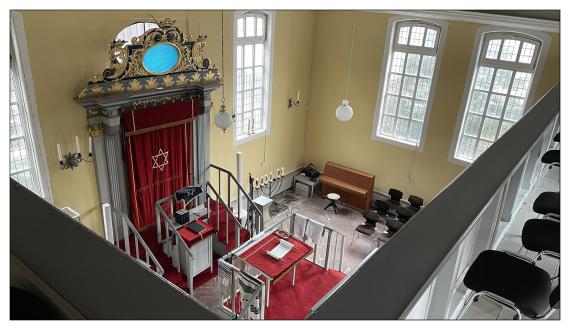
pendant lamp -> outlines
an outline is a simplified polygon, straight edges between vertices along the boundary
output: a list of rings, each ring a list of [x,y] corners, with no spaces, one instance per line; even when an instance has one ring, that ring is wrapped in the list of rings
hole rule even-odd
[[[215,115],[215,124],[218,128],[222,129],[224,133],[232,124],[234,120],[234,116],[230,112],[226,110],[225,101],[225,85],[226,84],[222,83],[222,95],[221,104],[219,112]],[[226,77],[224,75],[224,31],[223,14],[222,10],[221,19],[221,31],[222,39],[221,37],[222,65],[222,77]]]
[[[349,59],[348,68],[347,79],[345,93],[345,99],[341,103],[336,109],[336,116],[338,120],[345,122],[351,119],[353,115],[353,108],[349,105],[348,94],[349,82],[351,66],[355,34],[357,11],[355,11],[354,14],[352,29],[351,38],[351,42]]]

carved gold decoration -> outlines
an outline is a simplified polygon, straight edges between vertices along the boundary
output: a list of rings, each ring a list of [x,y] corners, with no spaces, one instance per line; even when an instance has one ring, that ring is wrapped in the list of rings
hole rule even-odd
[[[166,96],[158,98],[144,100],[134,101],[132,105],[134,110],[141,108],[145,108],[169,103],[173,103],[181,101],[183,99],[181,95],[177,95],[173,96]]]
[[[99,86],[95,86],[97,87],[93,87],[91,90],[93,96],[97,96],[101,94],[103,90],[103,88]]]
[[[135,92],[140,91],[142,90],[142,86],[138,80],[137,79],[133,79],[135,80],[132,80],[130,84],[129,83],[128,91],[133,91]]]
[[[103,124],[96,124],[88,126],[89,135],[92,137],[96,137],[101,136],[104,134],[104,128]]]
[[[216,76],[214,72],[212,71],[208,71],[207,75],[206,73],[205,80],[209,82],[210,82],[215,80],[215,76]]]
[[[183,74],[179,74],[178,77],[177,84],[178,86],[182,86],[186,85],[188,81],[187,80],[186,76]]]
[[[170,76],[165,76],[163,79],[164,86],[168,88],[172,87],[174,85],[174,81],[173,77],[169,75]]]
[[[85,88],[79,93],[78,98],[82,98],[87,95],[87,89]]]
[[[157,86],[158,88],[157,81],[155,78],[150,78],[146,81],[146,85],[145,88],[148,89],[155,89]]]
[[[116,82],[111,85],[110,93],[111,92],[116,93],[125,91],[124,90],[124,87],[122,83],[118,82]]]
[[[191,77],[192,82],[195,83],[199,82],[201,78],[201,77],[200,73],[196,73],[198,72],[194,73]]]

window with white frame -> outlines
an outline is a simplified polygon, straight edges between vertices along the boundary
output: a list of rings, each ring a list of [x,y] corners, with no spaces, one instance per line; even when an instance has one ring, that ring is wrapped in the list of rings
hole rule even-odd
[[[377,121],[374,128],[374,137],[411,146],[419,146],[426,126],[426,114],[428,114],[433,92],[433,79],[440,51],[440,41],[443,27],[426,21],[414,20],[394,22],[389,57],[385,66],[386,70]]]
[[[266,13],[256,12],[247,12],[236,16],[235,23],[235,52],[234,59],[235,77],[234,97],[235,129],[234,136],[237,141],[265,132],[268,124],[269,101],[268,96],[269,92],[271,48],[268,43],[270,30],[268,26],[269,17]]]
[[[10,177],[40,196],[45,197],[42,189],[38,162],[33,144],[34,140],[30,124],[30,120],[29,110],[25,101],[25,96],[22,78],[15,61],[10,55],[10,67],[9,71],[10,79],[10,103],[9,138],[10,142],[9,149],[9,157]]]
[[[138,37],[142,35],[147,31],[154,28],[156,28],[159,26],[155,23],[149,22],[138,22],[130,25],[126,27],[117,34],[115,40],[123,40],[127,42],[122,46],[125,47],[132,44],[132,40],[134,37]]]
[[[454,151],[454,158],[469,163],[473,161],[518,121],[524,113],[530,89],[532,85],[535,72],[542,45],[540,40],[522,33],[508,32],[491,32],[484,35],[480,49],[470,89]]]

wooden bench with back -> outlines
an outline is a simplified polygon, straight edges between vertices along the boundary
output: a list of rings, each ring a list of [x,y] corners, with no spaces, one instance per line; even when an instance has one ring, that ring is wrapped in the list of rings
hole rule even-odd
[[[329,193],[338,193],[341,197],[340,202],[362,211],[367,210],[371,206],[375,177],[373,174],[368,173],[329,161],[325,164],[324,175],[320,176],[319,180],[321,184],[321,193],[324,198]]]

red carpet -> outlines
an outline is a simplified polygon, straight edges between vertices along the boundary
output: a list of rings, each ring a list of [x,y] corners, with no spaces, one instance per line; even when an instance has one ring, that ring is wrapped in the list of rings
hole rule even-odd
[[[270,305],[265,310],[265,320],[300,320],[305,319],[311,307],[330,291],[335,285],[343,279],[346,275],[340,272],[332,270],[327,270],[309,261],[304,260],[297,266],[295,286],[291,287],[291,276],[288,274],[274,285],[271,286],[270,293]]]

